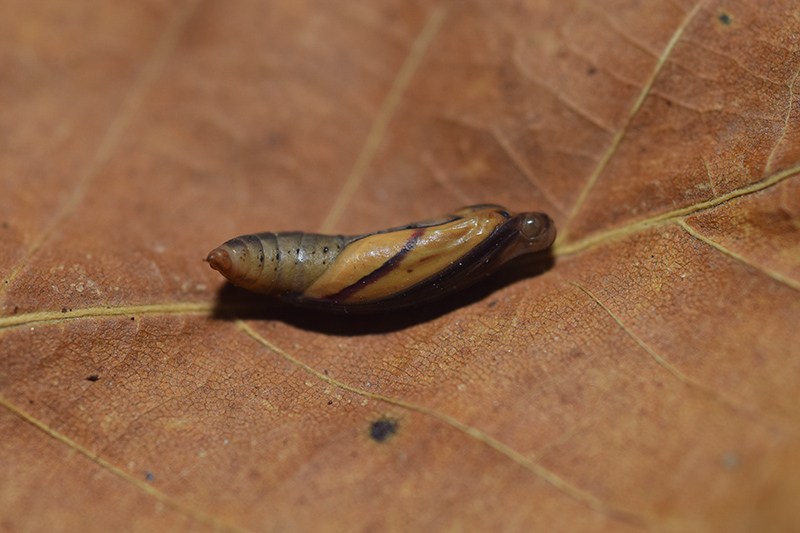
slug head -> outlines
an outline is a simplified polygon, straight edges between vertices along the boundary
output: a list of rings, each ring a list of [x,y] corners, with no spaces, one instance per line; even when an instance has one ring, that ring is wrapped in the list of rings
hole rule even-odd
[[[556,237],[556,230],[553,220],[547,215],[543,213],[528,212],[521,213],[515,217],[520,236],[520,243],[516,255],[544,250],[550,247],[553,243]]]

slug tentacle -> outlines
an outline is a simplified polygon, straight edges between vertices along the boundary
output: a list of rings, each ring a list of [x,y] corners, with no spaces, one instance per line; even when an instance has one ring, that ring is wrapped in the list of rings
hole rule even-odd
[[[425,302],[475,282],[517,256],[547,249],[555,239],[555,228],[551,218],[541,213],[513,214],[497,205],[480,205],[465,208],[446,216],[360,236],[322,235],[297,232],[255,234],[234,238],[209,253],[206,261],[234,284],[252,291],[276,296],[293,303],[350,312],[393,309]]]

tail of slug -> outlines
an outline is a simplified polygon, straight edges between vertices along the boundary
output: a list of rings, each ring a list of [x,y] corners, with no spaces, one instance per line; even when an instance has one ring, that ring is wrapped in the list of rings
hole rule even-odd
[[[291,232],[289,233],[266,233],[246,235],[232,239],[211,251],[206,258],[212,268],[219,272],[235,285],[254,292],[276,296],[303,291],[327,270],[344,246],[345,239],[342,235],[332,236]]]

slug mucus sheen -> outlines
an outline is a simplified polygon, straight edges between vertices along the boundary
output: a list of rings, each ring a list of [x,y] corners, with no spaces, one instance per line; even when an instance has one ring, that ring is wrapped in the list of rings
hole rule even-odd
[[[530,212],[515,214],[498,205],[478,205],[464,208],[443,217],[358,236],[328,235],[292,232],[250,234],[232,239],[210,252],[206,259],[212,267],[234,284],[248,290],[273,296],[294,304],[348,312],[374,312],[421,304],[476,282],[517,256],[546,249],[553,243],[556,233],[553,222],[546,214]]]

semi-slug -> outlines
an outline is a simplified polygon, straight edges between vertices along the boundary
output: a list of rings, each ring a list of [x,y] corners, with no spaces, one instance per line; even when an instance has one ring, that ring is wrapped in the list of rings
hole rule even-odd
[[[212,267],[236,285],[254,292],[271,295],[292,303],[347,312],[388,310],[423,303],[474,283],[517,256],[546,249],[553,243],[556,233],[553,222],[546,214],[530,212],[515,214],[498,205],[476,205],[439,218],[359,236],[325,235],[294,232],[250,234],[231,239],[209,253],[206,259]]]

